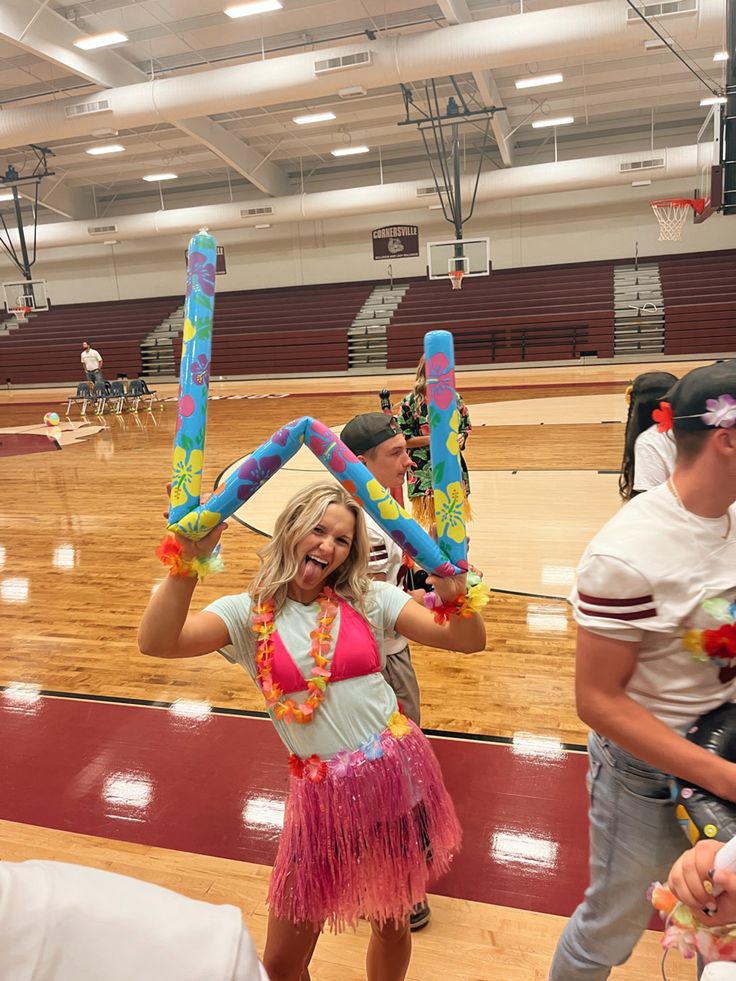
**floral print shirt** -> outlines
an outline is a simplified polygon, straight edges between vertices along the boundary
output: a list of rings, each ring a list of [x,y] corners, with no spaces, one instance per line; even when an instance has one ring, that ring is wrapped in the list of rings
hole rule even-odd
[[[407,440],[413,437],[429,435],[428,411],[426,401],[418,402],[415,393],[411,392],[403,399],[398,416],[398,422],[403,434]],[[410,499],[432,495],[432,471],[429,446],[409,448],[408,452],[414,464],[414,469],[408,473],[408,494]],[[457,407],[460,418],[458,432],[469,434],[472,430],[468,409],[458,393],[457,398]],[[469,496],[470,488],[468,470],[464,458],[460,456],[465,494]]]

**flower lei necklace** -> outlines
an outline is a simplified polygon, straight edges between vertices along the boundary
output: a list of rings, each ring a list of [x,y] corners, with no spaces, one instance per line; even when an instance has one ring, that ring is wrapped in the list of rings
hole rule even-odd
[[[332,627],[338,608],[334,592],[326,587],[317,599],[320,608],[316,629],[310,632],[312,644],[310,653],[315,663],[311,670],[312,677],[307,681],[308,698],[300,704],[290,697],[282,701],[284,694],[279,685],[273,681],[272,673],[274,646],[271,636],[275,629],[274,606],[271,600],[255,605],[251,625],[258,638],[255,657],[257,668],[257,679],[268,706],[273,707],[275,718],[288,722],[309,723],[325,697],[331,674],[329,670],[330,660],[327,656],[330,652]]]

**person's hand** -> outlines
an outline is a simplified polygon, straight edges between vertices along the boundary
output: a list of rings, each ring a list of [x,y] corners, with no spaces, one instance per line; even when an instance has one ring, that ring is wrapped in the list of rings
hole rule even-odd
[[[723,843],[711,840],[703,840],[687,851],[676,862],[669,873],[668,882],[669,887],[676,897],[692,909],[693,913],[707,926],[720,926],[726,924],[736,923],[736,875],[726,870],[713,871],[716,856],[722,847]],[[712,889],[715,885],[724,890],[717,898],[712,895]],[[707,915],[705,909],[715,911]]]
[[[196,557],[206,557],[210,555],[218,544],[223,533],[228,527],[228,523],[224,521],[203,538],[197,541],[193,541],[174,531],[174,536],[182,548],[182,558],[188,561]],[[213,495],[208,492],[201,495],[200,501],[203,505]],[[167,482],[166,486],[167,498],[171,493],[171,482]],[[168,520],[170,511],[166,509],[162,515]]]
[[[452,603],[466,593],[466,575],[462,574],[457,576],[445,577],[428,576],[427,582],[434,587],[434,590],[444,604]]]

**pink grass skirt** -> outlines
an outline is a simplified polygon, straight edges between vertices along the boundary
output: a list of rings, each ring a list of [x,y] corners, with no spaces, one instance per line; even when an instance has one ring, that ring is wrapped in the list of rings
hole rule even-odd
[[[416,904],[425,900],[428,880],[446,872],[460,843],[461,831],[451,798],[445,789],[439,764],[424,734],[411,722],[409,733],[398,740],[386,729],[380,736],[381,758],[368,759],[360,752],[340,754],[342,761],[330,760],[321,782],[292,774],[283,831],[267,898],[272,912],[279,917],[320,929],[326,924],[336,933],[362,919],[403,922]]]

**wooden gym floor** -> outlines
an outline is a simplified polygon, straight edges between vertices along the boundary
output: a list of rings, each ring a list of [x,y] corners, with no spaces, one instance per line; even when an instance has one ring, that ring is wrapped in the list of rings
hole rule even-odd
[[[137,625],[148,595],[163,576],[152,551],[164,531],[163,511],[175,417],[175,387],[165,387],[153,412],[63,421],[63,451],[46,452],[44,412],[65,409],[59,389],[0,392],[0,453],[7,497],[0,519],[0,605],[7,641],[0,655],[0,859],[49,857],[92,864],[151,879],[197,897],[239,904],[258,946],[264,941],[266,884],[283,811],[285,760],[248,677],[217,655],[175,663],[142,658],[134,645]],[[416,936],[409,978],[413,981],[543,981],[558,933],[584,889],[586,873],[585,728],[576,716],[573,697],[574,628],[565,600],[579,555],[594,531],[618,508],[616,481],[621,457],[626,383],[649,365],[598,366],[458,373],[458,383],[475,427],[467,448],[472,484],[471,558],[495,590],[487,611],[488,647],[482,655],[463,656],[415,648],[414,657],[422,692],[423,716],[465,828],[465,847],[452,872],[437,885],[432,924]],[[388,383],[396,401],[410,386],[409,375],[376,378],[278,379],[212,384],[205,458],[207,486],[288,419],[307,414],[337,429],[356,413],[378,409],[377,391]],[[298,485],[319,476],[317,463],[304,451],[244,508],[225,538],[226,573],[198,587],[197,604],[241,589],[256,565],[255,554],[283,501]],[[321,939],[312,976],[319,981],[355,981],[363,977],[364,929],[353,935]],[[648,981],[660,976],[658,936],[651,932],[613,978]],[[694,969],[670,954],[666,972],[675,981],[694,977]],[[668,367],[679,376],[695,364],[679,362]]]

